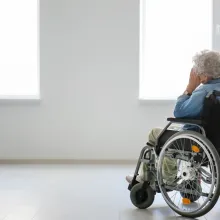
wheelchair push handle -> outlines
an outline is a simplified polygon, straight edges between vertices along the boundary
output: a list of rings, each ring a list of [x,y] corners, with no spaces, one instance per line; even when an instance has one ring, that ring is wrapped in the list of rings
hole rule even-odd
[[[215,96],[220,96],[220,91],[214,90],[213,93]]]
[[[214,90],[210,92],[209,92],[206,97],[206,98],[210,98],[213,94],[215,97],[220,96],[220,91]]]

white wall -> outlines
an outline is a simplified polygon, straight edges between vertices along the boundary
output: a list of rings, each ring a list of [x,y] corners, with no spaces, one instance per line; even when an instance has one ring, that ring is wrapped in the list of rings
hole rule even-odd
[[[166,117],[172,116],[173,103],[141,103],[138,99],[138,60],[139,50],[138,46],[139,36],[139,2],[123,0],[43,0],[40,7],[41,13],[40,31],[41,41],[40,47],[41,51],[41,83],[42,101],[39,103],[17,102],[0,103],[0,120],[1,124],[0,141],[0,158],[60,158],[83,159],[136,159],[141,148],[147,140],[147,134],[152,127],[164,125]]]

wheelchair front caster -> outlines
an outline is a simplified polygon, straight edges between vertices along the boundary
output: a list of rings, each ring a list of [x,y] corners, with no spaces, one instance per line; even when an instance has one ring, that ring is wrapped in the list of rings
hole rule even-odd
[[[135,185],[134,185],[132,189],[131,188],[130,197],[131,201],[134,206],[140,209],[145,209],[151,206],[153,203],[155,195],[155,193],[151,187],[149,186],[146,187],[142,184],[144,183],[139,183]]]

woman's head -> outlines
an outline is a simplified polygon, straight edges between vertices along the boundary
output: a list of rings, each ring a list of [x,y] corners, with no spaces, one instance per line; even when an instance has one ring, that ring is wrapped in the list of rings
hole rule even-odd
[[[220,78],[220,52],[205,50],[198,53],[193,57],[194,66],[193,68],[196,73],[197,73],[201,80],[201,83],[205,83],[210,80],[213,79]]]

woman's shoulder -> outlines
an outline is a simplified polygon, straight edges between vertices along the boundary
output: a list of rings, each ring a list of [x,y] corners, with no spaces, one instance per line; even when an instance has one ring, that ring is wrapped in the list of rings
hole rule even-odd
[[[205,84],[200,84],[200,86],[199,86],[194,90],[199,92],[200,91],[206,90],[206,88],[207,88]]]
[[[220,81],[219,83],[211,84],[202,84],[198,87],[197,88],[196,90],[201,92],[202,91],[206,91],[207,93],[213,90],[217,90],[220,91]]]

